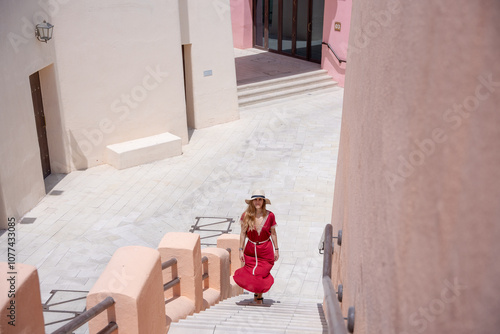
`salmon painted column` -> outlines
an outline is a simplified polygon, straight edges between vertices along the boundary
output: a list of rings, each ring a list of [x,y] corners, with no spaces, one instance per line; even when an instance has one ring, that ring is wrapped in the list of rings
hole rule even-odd
[[[40,291],[38,274],[36,268],[30,265],[16,263],[14,271],[5,261],[0,264],[0,272],[4,273],[4,277],[0,280],[0,289],[1,293],[0,298],[0,333],[21,333],[40,334],[45,333],[44,326],[44,322]]]
[[[96,333],[113,321],[117,323],[120,333],[165,333],[167,329],[164,308],[163,289],[160,258],[158,251],[150,248],[139,246],[127,246],[117,250],[101,275],[87,296],[87,310],[96,305],[109,296],[115,300],[115,304],[89,322],[89,333]]]
[[[231,14],[232,27],[233,39],[233,44],[235,48],[244,49],[253,47],[253,39],[252,8],[252,0],[231,0],[230,4]]]
[[[169,301],[165,306],[165,311],[168,317],[175,321],[195,312],[203,311],[203,296],[201,255],[200,236],[197,234],[182,232],[172,232],[165,234],[158,247],[163,263],[173,258],[177,258],[177,263],[172,270],[177,274],[180,279],[180,284],[171,292],[167,291],[165,296]]]

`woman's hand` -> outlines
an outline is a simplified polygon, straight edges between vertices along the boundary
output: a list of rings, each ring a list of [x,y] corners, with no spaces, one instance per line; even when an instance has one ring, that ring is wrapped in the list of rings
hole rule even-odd
[[[245,262],[244,258],[244,254],[243,250],[240,249],[239,251],[239,255],[240,261],[244,263]]]
[[[274,261],[277,261],[279,258],[279,250],[275,249],[274,256]]]

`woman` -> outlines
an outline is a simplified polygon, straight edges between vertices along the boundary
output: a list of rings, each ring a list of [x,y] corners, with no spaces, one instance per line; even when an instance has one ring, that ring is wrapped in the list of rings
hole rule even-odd
[[[279,252],[275,227],[276,223],[274,214],[266,209],[266,204],[271,204],[270,200],[266,198],[263,190],[257,190],[252,193],[251,199],[244,200],[248,205],[247,209],[242,215],[240,220],[241,226],[239,255],[240,260],[245,263],[243,267],[235,271],[233,278],[236,283],[243,288],[254,293],[254,301],[258,304],[263,304],[263,299],[262,294],[268,292],[275,280],[270,273],[275,261],[279,259]],[[244,247],[247,236],[249,242]]]

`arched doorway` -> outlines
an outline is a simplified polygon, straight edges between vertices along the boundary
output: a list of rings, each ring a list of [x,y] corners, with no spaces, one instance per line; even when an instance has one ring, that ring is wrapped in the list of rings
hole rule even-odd
[[[292,56],[306,60],[317,62],[321,62],[321,57],[323,25],[324,0],[253,0],[253,35],[254,47]]]

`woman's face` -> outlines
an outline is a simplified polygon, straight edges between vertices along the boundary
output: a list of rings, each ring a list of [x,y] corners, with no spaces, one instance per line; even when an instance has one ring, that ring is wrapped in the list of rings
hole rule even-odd
[[[265,201],[261,198],[257,198],[252,200],[253,204],[256,209],[261,209],[263,205],[263,201]]]

